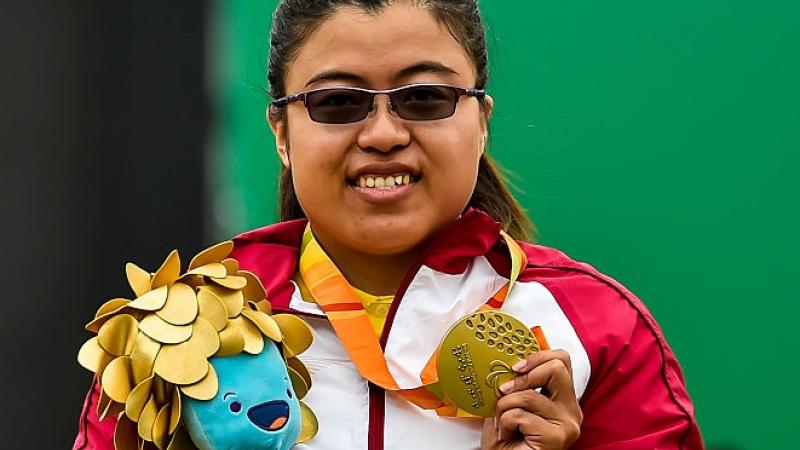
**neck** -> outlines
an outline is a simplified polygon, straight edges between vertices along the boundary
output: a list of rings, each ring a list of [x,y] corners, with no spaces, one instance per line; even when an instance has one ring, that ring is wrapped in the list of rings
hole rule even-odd
[[[351,285],[365,292],[375,295],[394,295],[408,272],[420,253],[424,245],[404,253],[388,255],[376,255],[352,250],[338,245],[315,233],[315,237],[324,250]]]

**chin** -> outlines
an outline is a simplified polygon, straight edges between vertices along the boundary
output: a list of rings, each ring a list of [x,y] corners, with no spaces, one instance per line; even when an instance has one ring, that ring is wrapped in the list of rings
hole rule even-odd
[[[368,238],[354,242],[354,246],[363,252],[369,254],[383,256],[397,255],[415,251],[424,241],[424,239],[410,239],[408,235],[401,236],[393,235],[387,235],[384,233],[378,233]]]
[[[366,220],[358,224],[359,232],[352,235],[358,238],[351,243],[366,253],[385,256],[419,251],[444,228],[453,220],[430,221],[428,217],[411,217],[401,222],[395,221],[390,224],[379,221],[372,221]],[[457,218],[457,214],[453,219]]]
[[[357,238],[351,242],[351,246],[369,254],[385,256],[410,252],[415,250],[427,240],[429,233],[422,232],[419,222],[413,226],[399,226],[395,223],[391,225],[383,223],[366,220],[357,225],[358,233],[351,234]]]

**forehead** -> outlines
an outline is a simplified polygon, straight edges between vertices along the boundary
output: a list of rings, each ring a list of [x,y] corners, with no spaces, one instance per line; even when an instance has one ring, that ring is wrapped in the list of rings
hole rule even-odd
[[[310,80],[320,73],[341,71],[354,74],[365,80],[366,87],[379,88],[393,87],[397,74],[406,68],[425,62],[431,62],[443,65],[453,70],[455,75],[437,74],[439,78],[433,81],[446,81],[467,85],[475,82],[475,68],[465,49],[452,35],[446,25],[442,23],[428,10],[415,6],[410,2],[396,2],[375,14],[351,7],[342,7],[318,27],[304,42],[293,61],[288,64],[286,75],[287,92],[294,92],[303,89]]]

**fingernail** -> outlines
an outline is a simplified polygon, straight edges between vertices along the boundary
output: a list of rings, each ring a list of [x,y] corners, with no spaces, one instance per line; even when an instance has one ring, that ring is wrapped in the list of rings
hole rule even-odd
[[[516,372],[519,372],[525,368],[527,361],[528,360],[522,360],[520,361],[519,361],[512,366],[512,370]]]
[[[512,381],[508,381],[500,386],[499,389],[500,391],[504,393],[504,394],[509,392],[512,388],[514,384],[514,382]]]

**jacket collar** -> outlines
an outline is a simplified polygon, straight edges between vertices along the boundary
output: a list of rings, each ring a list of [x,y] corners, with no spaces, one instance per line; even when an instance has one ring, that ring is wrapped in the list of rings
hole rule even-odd
[[[256,274],[264,285],[274,309],[281,311],[289,311],[289,303],[294,287],[291,281],[297,267],[304,229],[307,223],[307,219],[299,219],[275,224],[244,233],[234,238],[235,247],[231,256],[239,261],[241,267]],[[418,263],[411,268],[415,273],[421,264],[441,272],[452,274],[463,273],[475,256],[488,254],[497,243],[500,236],[501,225],[485,213],[471,207],[434,237],[423,252]],[[411,273],[406,277],[411,278],[415,274]]]

